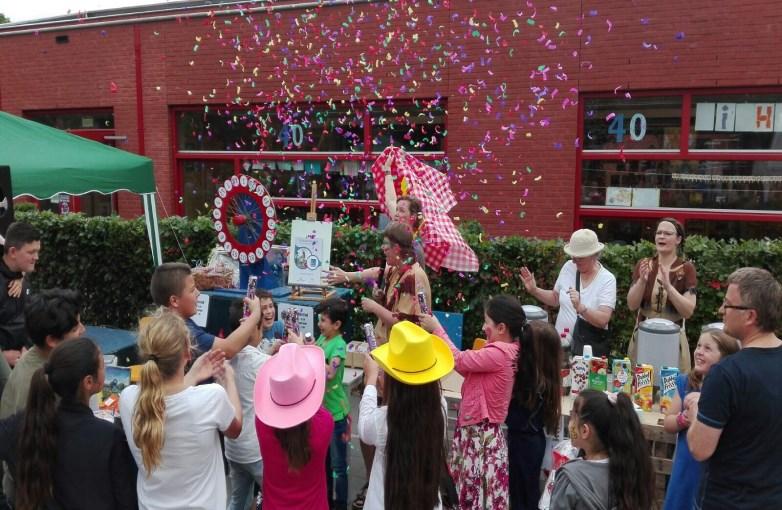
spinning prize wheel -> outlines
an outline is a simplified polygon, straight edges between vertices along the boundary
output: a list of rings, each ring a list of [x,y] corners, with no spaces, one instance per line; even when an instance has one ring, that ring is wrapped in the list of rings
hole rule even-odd
[[[236,175],[225,181],[218,189],[212,213],[218,240],[231,257],[243,264],[259,262],[270,249],[276,234],[276,212],[271,198],[264,186],[254,178],[243,175]]]

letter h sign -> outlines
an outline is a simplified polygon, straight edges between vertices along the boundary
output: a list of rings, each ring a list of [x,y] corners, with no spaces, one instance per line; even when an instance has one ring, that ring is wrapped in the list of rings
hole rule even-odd
[[[755,126],[757,130],[771,131],[773,127],[772,125],[774,114],[774,109],[772,105],[756,105],[756,111]]]

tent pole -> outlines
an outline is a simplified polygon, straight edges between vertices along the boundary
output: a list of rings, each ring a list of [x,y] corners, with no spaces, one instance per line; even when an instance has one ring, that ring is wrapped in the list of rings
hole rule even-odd
[[[162,253],[161,249],[159,228],[157,212],[155,201],[155,193],[143,193],[142,198],[145,216],[145,221],[151,249],[153,265],[156,267],[162,264]]]

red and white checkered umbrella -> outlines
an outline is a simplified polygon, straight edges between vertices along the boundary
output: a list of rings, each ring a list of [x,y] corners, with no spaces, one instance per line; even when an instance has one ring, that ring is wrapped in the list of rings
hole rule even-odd
[[[385,200],[384,169],[387,165],[395,179],[395,187],[398,197],[402,196],[401,185],[404,179],[407,185],[407,193],[421,200],[425,220],[420,233],[423,243],[426,265],[436,270],[443,267],[456,271],[471,272],[478,272],[479,264],[477,257],[456,228],[448,213],[457,203],[445,175],[397,147],[387,147],[374,163],[371,169],[381,208],[386,213]]]

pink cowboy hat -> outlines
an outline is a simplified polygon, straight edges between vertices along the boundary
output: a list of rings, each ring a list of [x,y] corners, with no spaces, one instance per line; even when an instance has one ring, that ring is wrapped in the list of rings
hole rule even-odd
[[[291,428],[308,420],[318,411],[322,404],[325,388],[326,377],[324,351],[318,346],[303,346],[290,343],[282,346],[277,354],[266,362],[259,370],[254,388],[255,413],[259,420],[268,426],[281,429]]]

